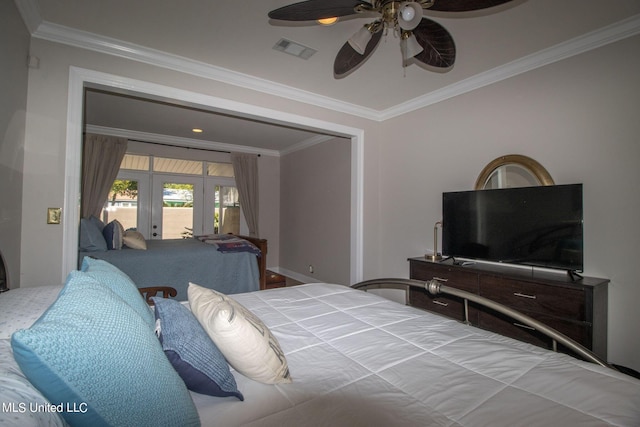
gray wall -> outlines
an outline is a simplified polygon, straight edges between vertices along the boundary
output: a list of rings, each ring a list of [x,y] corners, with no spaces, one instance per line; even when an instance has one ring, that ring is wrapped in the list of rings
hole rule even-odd
[[[280,259],[280,268],[304,275],[317,281],[336,283],[349,284],[350,276],[349,264],[350,260],[349,248],[350,232],[350,205],[351,141],[343,138],[337,138],[284,156],[281,160]],[[311,265],[313,271],[308,270]]]
[[[28,71],[27,64],[30,36],[25,27],[13,1],[1,1],[0,6],[0,91],[2,97],[0,104],[0,194],[2,198],[0,205],[0,249],[5,259],[9,286],[14,288],[19,286],[22,210],[22,201],[25,121],[27,98]]]

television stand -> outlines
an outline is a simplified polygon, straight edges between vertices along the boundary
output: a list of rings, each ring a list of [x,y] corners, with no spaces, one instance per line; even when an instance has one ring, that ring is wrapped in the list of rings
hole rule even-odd
[[[450,260],[446,262],[433,262],[421,257],[409,258],[410,278],[425,281],[436,278],[446,280],[446,285],[483,296],[513,308],[561,332],[592,351],[606,361],[607,341],[608,279],[583,277],[576,273],[560,274],[543,270],[515,268],[493,264],[475,263],[471,265],[454,264]],[[470,303],[469,308],[469,319],[472,325],[546,348],[551,348],[551,342],[540,333],[513,322],[496,312]],[[464,304],[462,299],[445,295],[432,295],[425,290],[411,288],[409,292],[409,305],[432,311],[462,321],[464,317]]]

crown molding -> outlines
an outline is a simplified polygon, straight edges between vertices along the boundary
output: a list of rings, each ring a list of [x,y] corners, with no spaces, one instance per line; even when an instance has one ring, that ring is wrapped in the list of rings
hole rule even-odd
[[[42,20],[35,0],[14,0],[25,22],[33,37],[132,60],[193,75],[327,109],[375,121],[384,121],[434,104],[535,69],[640,33],[640,13],[626,19],[521,58],[384,110],[378,110],[345,102],[271,81],[202,62],[112,38],[55,24]]]
[[[317,135],[297,143],[279,152],[281,156],[305,149],[317,144],[319,144],[330,140],[336,138],[335,136],[321,135]]]
[[[86,125],[85,132],[126,138],[132,140],[137,140],[143,142],[157,143],[171,145],[215,151],[229,152],[236,152],[279,157],[281,153],[276,150],[262,149],[254,147],[200,140],[191,138],[177,137],[167,135],[144,132],[135,131],[124,129],[91,125]]]
[[[39,8],[35,0],[15,0],[15,4],[26,26],[28,31],[33,35],[33,34],[41,24],[42,20]]]
[[[100,35],[59,25],[44,21],[38,27],[36,31],[32,32],[32,37],[115,56],[196,76],[300,102],[373,120],[377,120],[379,114],[376,110],[341,101],[321,95],[213,65],[120,40]]]
[[[476,75],[440,89],[385,110],[380,112],[379,120],[383,121],[448,99],[550,64],[603,46],[635,35],[640,34],[640,14],[638,14],[613,24],[569,40]]]

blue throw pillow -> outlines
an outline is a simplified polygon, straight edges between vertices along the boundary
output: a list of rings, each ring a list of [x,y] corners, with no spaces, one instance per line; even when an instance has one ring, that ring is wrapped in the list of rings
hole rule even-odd
[[[122,249],[123,243],[124,228],[119,221],[113,220],[106,225],[102,231],[106,245],[108,250],[118,250]]]
[[[155,322],[153,313],[140,293],[137,287],[130,277],[116,267],[106,261],[89,257],[85,257],[82,262],[81,271],[93,278],[101,284],[108,287],[119,296],[128,304],[148,323],[150,328],[154,327]]]
[[[102,229],[99,226],[99,220],[93,217],[89,218],[82,218],[80,221],[80,240],[79,247],[80,251],[90,252],[103,251],[107,251],[107,244],[104,237]]]
[[[190,390],[203,394],[222,397],[233,396],[244,401],[244,397],[237,388],[236,382],[223,355],[209,337],[193,314],[178,301],[154,297],[155,313],[157,323],[156,330],[166,356]]]
[[[58,298],[31,328],[14,332],[11,342],[15,359],[26,377],[51,403],[62,410],[61,415],[70,426],[122,426],[126,425],[145,426],[197,426],[201,423],[188,390],[167,359],[154,333],[135,311],[116,294],[80,272],[72,272]]]

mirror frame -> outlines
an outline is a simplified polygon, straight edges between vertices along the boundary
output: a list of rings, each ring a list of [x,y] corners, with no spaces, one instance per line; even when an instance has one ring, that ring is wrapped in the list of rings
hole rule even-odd
[[[510,155],[500,156],[485,166],[478,177],[475,184],[475,190],[483,190],[489,178],[495,170],[502,166],[513,164],[517,165],[529,171],[537,180],[540,185],[546,186],[555,184],[552,178],[548,172],[540,163],[533,159],[523,155],[512,154]]]

